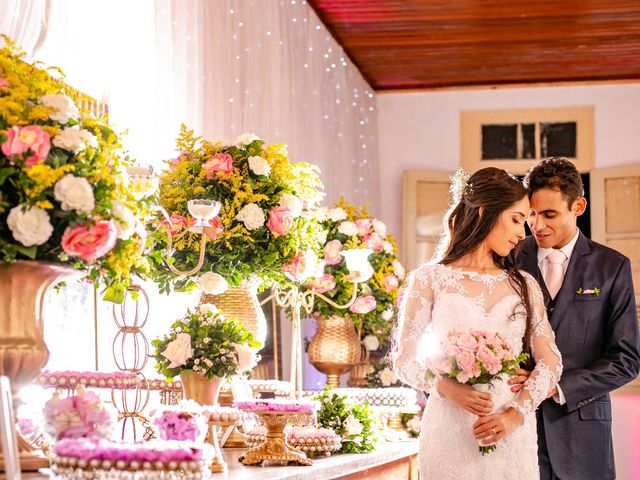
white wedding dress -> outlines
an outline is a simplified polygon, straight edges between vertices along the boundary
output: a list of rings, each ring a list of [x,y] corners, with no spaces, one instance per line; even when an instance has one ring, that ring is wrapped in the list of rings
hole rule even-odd
[[[524,424],[496,443],[496,450],[482,456],[472,430],[476,416],[463,410],[437,393],[436,386],[438,379],[426,380],[425,356],[451,331],[481,330],[500,334],[518,353],[522,352],[526,326],[524,308],[505,271],[495,275],[474,273],[443,265],[422,265],[410,274],[403,297],[397,327],[397,335],[392,353],[396,373],[401,380],[417,389],[427,391],[430,395],[423,417],[420,438],[419,461],[421,479],[461,479],[466,480],[539,479],[535,410],[559,380],[562,370],[561,356],[555,344],[553,332],[547,320],[543,298],[539,285],[529,274],[525,273],[534,314],[529,342],[536,366],[521,392],[513,394],[506,382],[496,382],[492,392],[495,412],[512,406],[525,415]]]

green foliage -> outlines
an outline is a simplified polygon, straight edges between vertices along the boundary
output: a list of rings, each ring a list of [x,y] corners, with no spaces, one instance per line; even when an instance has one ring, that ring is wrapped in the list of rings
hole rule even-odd
[[[353,404],[348,401],[346,396],[331,392],[327,387],[327,390],[313,398],[322,402],[317,415],[318,424],[323,427],[329,428],[342,437],[342,444],[341,453],[364,453],[373,451],[378,440],[376,422],[367,402],[360,404]]]
[[[214,377],[230,377],[240,372],[239,358],[245,354],[254,355],[257,362],[257,348],[261,345],[254,338],[252,333],[246,330],[242,324],[235,319],[228,319],[219,311],[201,311],[197,312],[189,311],[183,318],[173,323],[169,334],[160,339],[154,339],[151,343],[154,349],[153,357],[156,361],[156,369],[170,381],[184,370],[204,373],[210,380]],[[171,361],[163,355],[171,343],[176,341],[183,334],[189,335],[191,354],[183,364],[171,366]],[[254,365],[248,364],[244,368],[250,368]]]

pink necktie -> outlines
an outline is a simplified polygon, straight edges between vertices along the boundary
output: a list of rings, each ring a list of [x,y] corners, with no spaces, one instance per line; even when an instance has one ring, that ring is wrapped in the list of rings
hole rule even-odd
[[[560,250],[554,249],[547,255],[546,259],[548,263],[547,266],[545,278],[545,283],[551,298],[555,298],[562,285],[564,275],[563,268],[563,264],[566,258],[565,254]]]

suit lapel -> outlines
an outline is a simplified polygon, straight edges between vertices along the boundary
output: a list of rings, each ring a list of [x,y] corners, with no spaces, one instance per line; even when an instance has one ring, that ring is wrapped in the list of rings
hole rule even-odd
[[[568,267],[561,288],[558,293],[555,300],[555,306],[550,319],[551,326],[555,329],[558,325],[574,298],[575,293],[582,285],[584,272],[588,264],[591,251],[586,237],[580,232],[579,236],[570,259]]]

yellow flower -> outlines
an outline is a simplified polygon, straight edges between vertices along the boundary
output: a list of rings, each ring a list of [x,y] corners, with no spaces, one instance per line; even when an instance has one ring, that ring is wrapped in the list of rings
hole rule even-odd
[[[46,190],[51,187],[66,174],[74,170],[74,166],[70,164],[64,165],[55,169],[42,162],[26,169],[26,174],[32,182],[32,186],[25,187],[25,193],[28,199],[35,199]]]

